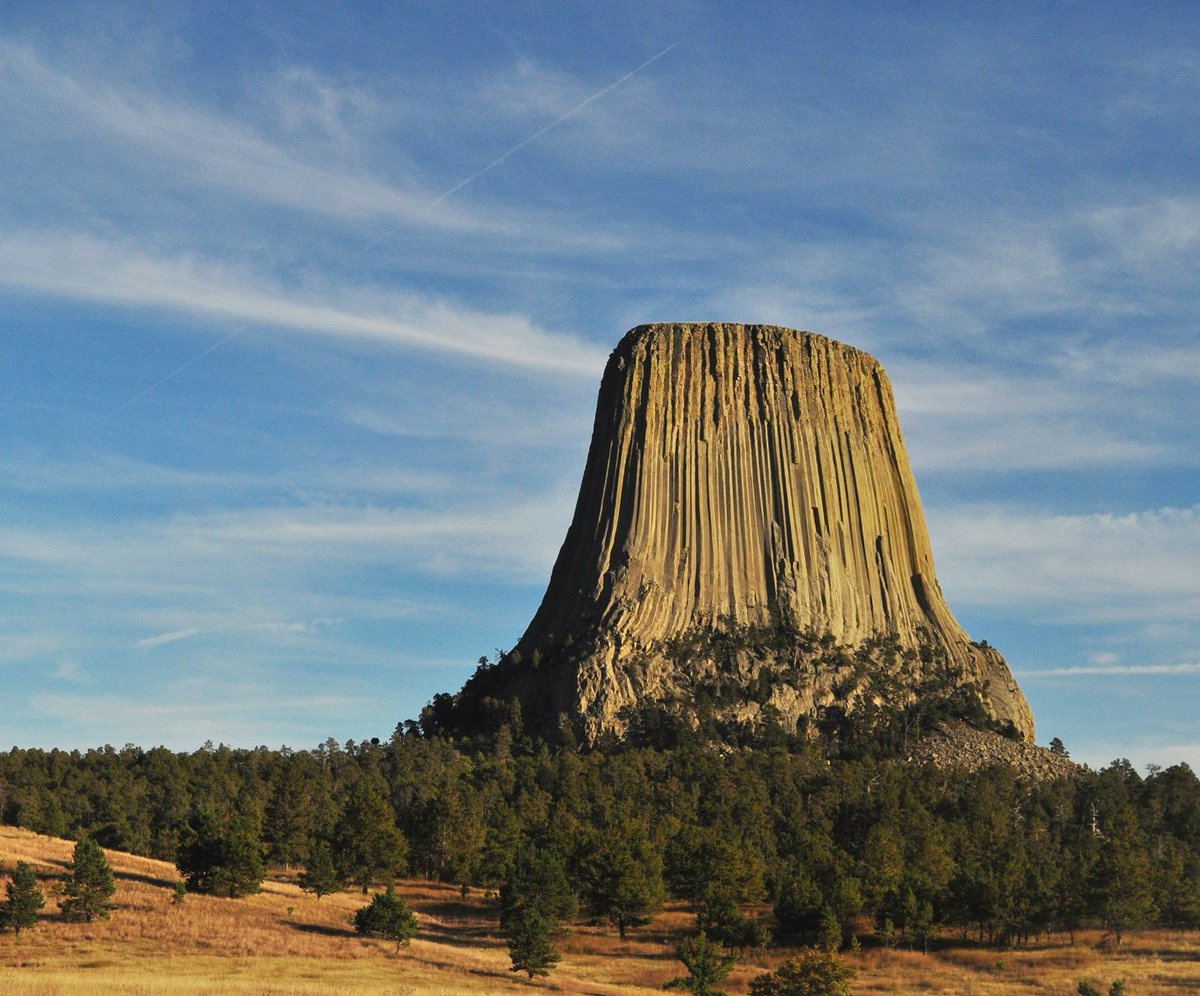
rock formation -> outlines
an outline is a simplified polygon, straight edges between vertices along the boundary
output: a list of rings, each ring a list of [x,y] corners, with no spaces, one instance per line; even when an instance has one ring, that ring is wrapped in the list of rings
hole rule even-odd
[[[1032,741],[1033,718],[1002,657],[984,644],[973,644],[952,617],[937,582],[924,517],[899,428],[890,385],[879,363],[866,353],[816,334],[763,325],[653,324],[632,329],[612,353],[601,384],[592,439],[575,513],[540,607],[515,650],[487,673],[477,673],[459,697],[461,703],[520,700],[526,722],[549,728],[566,717],[587,740],[623,732],[633,712],[647,702],[667,703],[687,716],[700,692],[725,716],[752,722],[769,709],[789,727],[834,705],[853,710],[856,700],[882,686],[863,682],[863,669],[891,669],[893,695],[912,698],[935,665],[960,685],[976,688],[985,713]]]

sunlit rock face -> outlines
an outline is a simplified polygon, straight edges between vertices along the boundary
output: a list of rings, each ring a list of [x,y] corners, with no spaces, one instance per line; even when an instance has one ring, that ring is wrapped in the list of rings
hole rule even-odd
[[[1032,740],[1033,718],[1001,655],[970,641],[948,609],[936,578],[930,542],[886,375],[871,355],[819,335],[769,325],[648,324],[631,330],[612,353],[601,384],[591,444],[574,516],[540,607],[515,651],[490,674],[468,684],[463,695],[521,700],[526,720],[547,727],[568,720],[587,740],[624,731],[632,710],[648,701],[668,702],[685,712],[694,689],[720,679],[724,713],[750,722],[768,703],[788,726],[833,704],[854,708],[843,666],[805,665],[803,678],[758,683],[756,695],[729,695],[730,682],[753,685],[763,671],[781,667],[781,654],[738,644],[718,660],[680,651],[698,634],[764,632],[806,633],[851,650],[875,639],[908,653],[900,696],[915,688],[922,663],[935,659],[981,689],[985,712]]]

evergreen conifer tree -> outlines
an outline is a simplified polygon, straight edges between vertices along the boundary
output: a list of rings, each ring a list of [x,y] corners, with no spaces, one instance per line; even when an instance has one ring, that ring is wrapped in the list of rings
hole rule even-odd
[[[7,900],[0,904],[0,930],[11,928],[17,933],[24,929],[35,926],[38,912],[44,907],[45,902],[43,893],[38,886],[36,877],[29,863],[20,861],[14,870],[7,885]]]
[[[696,996],[724,996],[724,992],[715,986],[727,976],[737,962],[737,958],[725,954],[720,943],[709,939],[703,930],[698,935],[683,939],[676,947],[677,957],[688,970],[688,975],[676,978],[665,984],[664,988],[683,989],[691,992]]]
[[[258,892],[265,874],[258,837],[244,820],[238,819],[223,823],[212,809],[206,808],[194,813],[185,832],[176,863],[186,880],[187,888],[192,892],[235,898]]]
[[[508,941],[513,964],[512,971],[525,971],[531,979],[534,975],[546,975],[560,957],[554,946],[554,938],[562,931],[562,924],[575,916],[578,906],[561,863],[553,852],[528,846],[518,849],[511,862],[500,890],[500,923]]]
[[[409,844],[397,827],[393,810],[381,792],[365,778],[359,780],[350,790],[340,818],[334,827],[332,845],[332,857],[339,876],[360,886],[365,896],[370,885],[391,879],[406,866]]]
[[[585,873],[588,906],[593,915],[606,918],[617,928],[621,939],[625,939],[627,929],[649,923],[654,913],[661,909],[665,892],[662,875],[661,852],[652,846],[645,825],[639,822],[629,821],[608,828],[601,842],[586,863]]]
[[[338,891],[341,886],[341,880],[337,873],[328,847],[324,841],[319,841],[312,847],[304,870],[299,877],[299,885],[303,890],[314,893],[318,900],[324,895]]]
[[[402,898],[395,894],[393,886],[389,885],[385,893],[375,895],[369,905],[361,908],[356,913],[354,919],[356,931],[360,934],[368,936],[376,936],[396,941],[398,951],[401,945],[407,945],[417,932],[418,926],[416,917]]]
[[[811,950],[793,958],[775,972],[759,976],[750,983],[750,996],[850,996],[852,982],[856,975],[855,970],[830,951]]]
[[[63,917],[68,920],[90,922],[96,919],[108,919],[115,905],[109,901],[116,889],[112,870],[100,846],[93,839],[85,837],[76,844],[71,863],[67,866],[71,873],[63,888],[67,897],[60,905]]]
[[[561,958],[554,944],[554,924],[547,916],[533,908],[523,908],[509,919],[507,930],[507,939],[512,965],[510,970],[514,972],[525,972],[531,980],[536,975],[545,976]]]

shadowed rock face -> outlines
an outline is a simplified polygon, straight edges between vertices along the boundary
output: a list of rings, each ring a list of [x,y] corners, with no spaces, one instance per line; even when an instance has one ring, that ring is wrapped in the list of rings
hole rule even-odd
[[[515,651],[487,682],[494,697],[522,699],[527,714],[566,714],[588,738],[622,730],[629,708],[646,701],[684,700],[697,675],[683,675],[668,646],[684,634],[770,627],[830,636],[849,649],[882,636],[901,648],[935,650],[968,681],[986,685],[985,710],[1032,740],[1033,718],[1004,661],[994,650],[972,644],[948,610],[936,579],[929,539],[885,373],[870,355],[818,335],[771,326],[720,324],[654,324],[631,329],[610,356],[600,389],[593,435],[575,514],[539,609]],[[801,682],[773,689],[769,702],[790,723],[838,700],[838,675],[817,671]],[[760,654],[735,654],[723,664],[751,682],[765,663]],[[759,705],[748,701],[731,709],[751,719]],[[690,661],[690,670],[718,667],[715,662]]]

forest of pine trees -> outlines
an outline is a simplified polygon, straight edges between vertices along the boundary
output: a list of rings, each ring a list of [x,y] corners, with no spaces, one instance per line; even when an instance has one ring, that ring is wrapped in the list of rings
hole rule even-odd
[[[1115,941],[1143,926],[1200,927],[1200,781],[1185,764],[1141,775],[1125,760],[1060,781],[1029,782],[1005,770],[949,772],[873,758],[828,758],[814,741],[745,750],[694,742],[585,751],[530,741],[507,727],[486,743],[453,742],[409,723],[386,742],[328,743],[310,751],[205,747],[192,753],[106,747],[85,752],[14,749],[0,755],[0,815],[7,824],[178,862],[193,888],[208,881],[193,868],[201,841],[213,839],[247,865],[308,866],[305,881],[319,894],[341,884],[368,889],[408,875],[510,891],[509,915],[536,950],[541,925],[552,934],[575,914],[633,932],[672,898],[688,902],[705,934],[732,948],[760,945],[771,930],[788,939],[825,944],[869,931],[882,941],[921,949],[932,934],[1010,947],[1042,935],[1102,927]],[[513,891],[534,852],[555,877],[536,902]],[[214,891],[235,896],[258,886],[228,877],[215,879]],[[747,916],[763,903],[774,907],[774,918]]]

